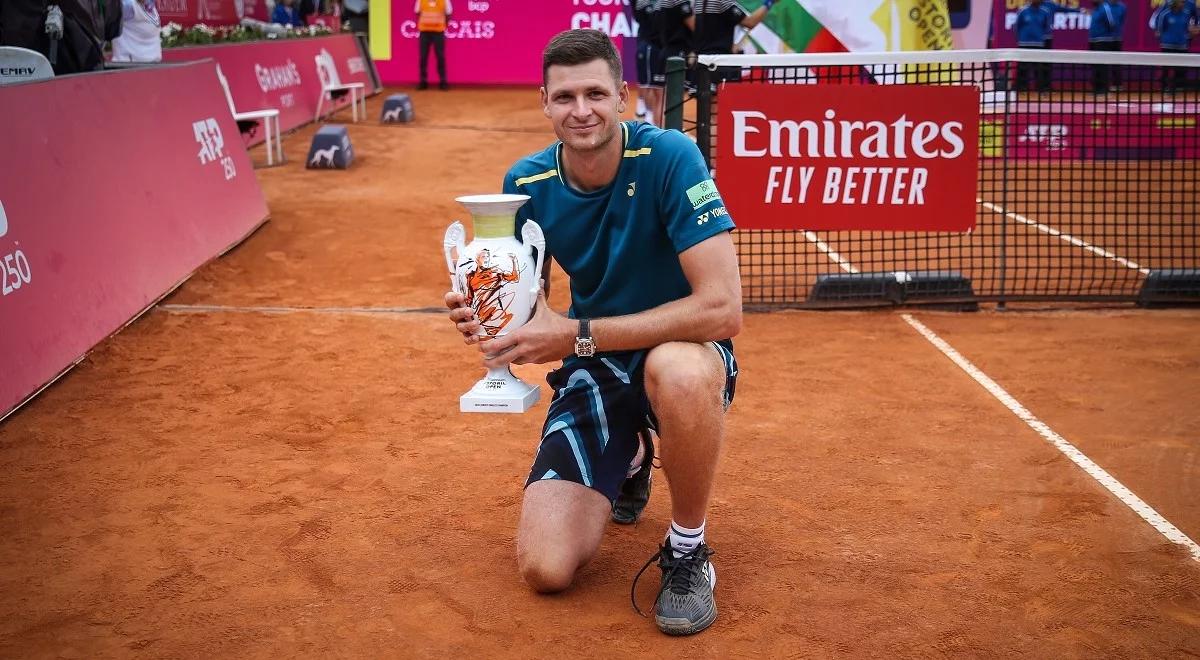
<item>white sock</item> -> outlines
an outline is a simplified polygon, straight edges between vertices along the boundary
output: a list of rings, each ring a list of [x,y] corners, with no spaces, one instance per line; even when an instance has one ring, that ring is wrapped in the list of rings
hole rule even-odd
[[[705,538],[705,522],[701,523],[699,527],[694,529],[683,527],[673,520],[667,535],[675,557],[680,557],[703,543]]]
[[[638,450],[627,471],[627,478],[631,477],[640,470],[643,461],[645,456],[645,445],[639,438],[638,443]]]
[[[637,115],[640,116],[647,114],[647,108],[645,102],[643,98],[639,96],[637,99]]]

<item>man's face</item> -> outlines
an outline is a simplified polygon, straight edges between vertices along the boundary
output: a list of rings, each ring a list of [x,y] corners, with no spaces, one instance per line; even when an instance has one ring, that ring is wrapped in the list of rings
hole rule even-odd
[[[615,81],[606,62],[598,59],[587,63],[571,66],[552,65],[548,70],[546,86],[541,90],[544,112],[551,121],[556,134],[566,147],[577,151],[586,152],[600,150],[619,135],[619,120],[628,99],[627,83]]]

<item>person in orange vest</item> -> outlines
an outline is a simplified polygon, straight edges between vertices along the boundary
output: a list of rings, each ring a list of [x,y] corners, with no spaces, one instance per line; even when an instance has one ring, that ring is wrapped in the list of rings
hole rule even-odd
[[[429,50],[432,45],[436,55],[440,89],[444,90],[448,89],[445,54],[445,31],[448,17],[452,14],[451,0],[416,0],[414,11],[418,16],[419,44],[419,82],[418,89],[428,89],[427,68]]]

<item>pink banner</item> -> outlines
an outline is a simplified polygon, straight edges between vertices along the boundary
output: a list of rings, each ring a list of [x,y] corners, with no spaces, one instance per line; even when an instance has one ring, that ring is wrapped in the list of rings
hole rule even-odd
[[[236,139],[237,132],[211,62],[89,74],[5,87],[2,91],[5,120],[0,126],[0,154],[32,154],[0,181],[0,385],[0,419],[189,276],[197,268],[238,242],[266,220],[268,211],[246,151]],[[87,108],[88,117],[104,117],[103,123],[84,119],[78,109]]]
[[[1149,26],[1150,17],[1166,0],[1126,0],[1127,11],[1123,35],[1123,51],[1159,52],[1161,48],[1158,40]],[[1088,33],[1090,26],[1090,16],[1086,11],[1079,13],[1059,13],[1054,16],[1053,48],[1063,50],[1088,50]],[[1015,26],[1018,13],[1027,4],[1027,0],[995,0],[993,7],[993,48],[1015,48],[1017,43]],[[1075,9],[1093,10],[1096,4],[1090,0],[1055,0],[1060,6]],[[1200,52],[1200,39],[1194,39],[1191,45],[1192,52]]]
[[[1080,103],[1017,103],[1009,120],[1005,143],[1010,158],[1037,160],[1119,160],[1143,159],[1187,160],[1200,158],[1195,139],[1181,139],[1197,131],[1200,106],[1194,103]],[[998,157],[1005,155],[1003,151],[994,150],[987,155]]]
[[[260,41],[210,46],[190,46],[163,50],[163,61],[187,61],[211,58],[217,62],[228,81],[235,106],[240,113],[273,107],[280,111],[281,130],[286,131],[313,121],[322,88],[315,60],[317,55],[328,53],[334,61],[341,83],[364,82],[368,95],[375,92],[368,69],[370,62],[363,56],[353,35],[341,34],[325,37],[301,38]],[[264,139],[262,130],[258,130],[247,142],[256,144]],[[348,106],[350,100],[348,94],[339,102],[339,106]]]
[[[157,0],[157,5],[162,25],[174,22],[186,27],[201,23],[211,26],[237,25],[244,16],[264,21],[270,20],[266,0]]]
[[[520,84],[536,84],[541,82],[541,52],[551,37],[561,31],[574,28],[593,28],[602,30],[611,36],[627,60],[633,53],[625,54],[624,41],[635,41],[636,33],[630,11],[631,0],[564,0],[532,4],[507,0],[456,0],[453,4],[454,12],[445,34],[448,79],[451,83]],[[418,32],[413,0],[392,0],[391,60],[377,61],[377,67],[384,84],[409,84],[418,81]],[[428,67],[430,81],[437,82],[436,61],[431,48]]]

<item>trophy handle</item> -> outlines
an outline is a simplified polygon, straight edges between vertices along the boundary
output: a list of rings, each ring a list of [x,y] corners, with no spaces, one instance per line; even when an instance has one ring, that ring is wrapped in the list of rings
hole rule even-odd
[[[456,263],[457,257],[451,252],[456,251],[457,256],[461,256],[465,248],[465,229],[462,223],[457,220],[450,224],[445,233],[443,244],[444,255],[450,276],[453,291],[457,293],[463,293],[460,289],[456,271]]]
[[[523,243],[528,247],[533,247],[537,249],[537,256],[535,262],[535,270],[534,285],[532,292],[535,303],[540,289],[540,280],[542,275],[545,250],[545,239],[543,231],[537,223],[532,220],[527,220],[522,227],[521,234]]]

